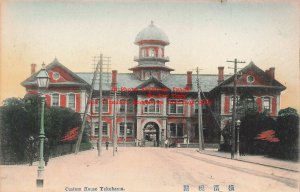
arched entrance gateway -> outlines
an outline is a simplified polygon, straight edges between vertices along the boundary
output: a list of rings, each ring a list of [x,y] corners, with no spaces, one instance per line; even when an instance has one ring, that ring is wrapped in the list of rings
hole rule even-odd
[[[143,129],[143,138],[145,142],[145,145],[143,146],[154,147],[159,146],[159,126],[154,122],[149,122],[147,123],[146,123]]]

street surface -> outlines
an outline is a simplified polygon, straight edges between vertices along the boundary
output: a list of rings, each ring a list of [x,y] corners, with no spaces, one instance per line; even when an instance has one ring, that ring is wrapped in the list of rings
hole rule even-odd
[[[119,147],[117,152],[113,158],[112,153],[112,148],[103,151],[101,157],[97,157],[97,150],[93,150],[82,152],[77,155],[73,154],[56,158],[50,159],[49,163],[45,170],[44,179],[44,189],[38,189],[34,186],[37,175],[37,168],[38,162],[35,162],[33,166],[24,165],[0,166],[0,174],[1,178],[0,189],[1,192],[38,191],[53,192],[76,191],[116,191],[139,192],[168,192],[195,191],[199,191],[203,189],[207,192],[219,191],[252,192],[298,192],[299,188],[298,183],[299,173],[250,163],[221,158],[197,153],[196,149],[158,148],[134,148],[136,147],[123,148]]]

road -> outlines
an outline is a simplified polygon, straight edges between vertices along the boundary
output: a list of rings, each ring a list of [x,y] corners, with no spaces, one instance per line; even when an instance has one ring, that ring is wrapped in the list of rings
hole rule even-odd
[[[34,186],[37,173],[37,162],[32,166],[25,165],[11,166],[0,166],[0,174],[1,178],[0,191],[6,192],[33,191],[59,192],[70,191],[100,191],[153,192],[180,192],[189,189],[190,192],[199,191],[199,187],[204,187],[204,191],[210,192],[219,190],[225,192],[229,191],[242,192],[294,192],[299,191],[298,185],[299,173],[232,160],[197,153],[195,149],[180,149],[174,148],[170,149],[158,148],[122,148],[120,147],[113,157],[111,149],[103,151],[101,157],[97,157],[97,151],[93,150],[82,152],[77,155],[73,154],[51,159],[45,170],[44,180],[45,184],[43,189],[38,189]]]

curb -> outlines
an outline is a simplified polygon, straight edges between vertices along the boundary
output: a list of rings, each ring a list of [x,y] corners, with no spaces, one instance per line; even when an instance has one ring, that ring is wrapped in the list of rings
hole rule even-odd
[[[292,169],[276,166],[267,164],[251,161],[249,161],[241,159],[233,159],[234,160],[244,162],[255,164],[269,167],[280,169],[294,172],[299,172],[299,170]],[[215,154],[211,154],[203,152],[199,152],[199,150],[195,150],[199,153],[212,156],[219,157],[227,159],[231,159],[230,157],[227,157]]]

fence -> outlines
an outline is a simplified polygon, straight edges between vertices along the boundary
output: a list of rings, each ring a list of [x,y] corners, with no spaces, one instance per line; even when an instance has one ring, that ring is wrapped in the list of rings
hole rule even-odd
[[[0,164],[5,165],[10,165],[25,164],[29,163],[29,159],[26,157],[22,157],[22,159],[18,159],[18,157],[16,153],[14,153],[11,146],[1,146],[0,157]],[[61,144],[54,146],[50,147],[49,156],[49,158],[51,158],[65,155],[76,152],[75,151],[76,143],[61,143]],[[92,144],[89,142],[85,143],[81,143],[80,150],[81,151],[83,151],[88,150],[92,148]],[[32,161],[38,161],[38,151],[36,151],[36,153],[34,155],[34,160]]]

